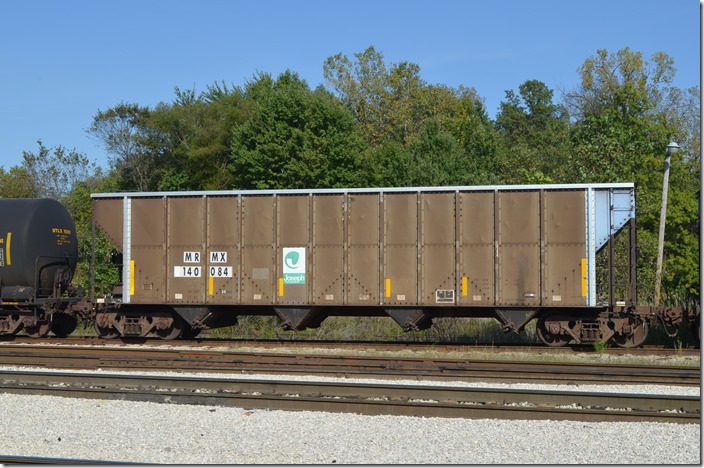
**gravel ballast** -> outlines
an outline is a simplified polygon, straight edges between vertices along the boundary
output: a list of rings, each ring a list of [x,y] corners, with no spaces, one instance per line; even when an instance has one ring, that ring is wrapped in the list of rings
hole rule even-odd
[[[1,455],[9,455],[99,460],[122,462],[187,464],[329,464],[338,463],[361,464],[570,464],[701,464],[701,426],[697,424],[641,423],[601,423],[558,421],[475,420],[394,416],[372,416],[316,412],[293,412],[103,400],[90,400],[45,396],[0,394],[0,407],[4,409],[0,422]],[[620,387],[619,392],[699,394],[699,389],[680,387]],[[589,390],[593,386],[540,386],[573,390]],[[488,387],[516,388],[520,385],[482,384]],[[614,387],[604,387],[602,391],[614,391]]]

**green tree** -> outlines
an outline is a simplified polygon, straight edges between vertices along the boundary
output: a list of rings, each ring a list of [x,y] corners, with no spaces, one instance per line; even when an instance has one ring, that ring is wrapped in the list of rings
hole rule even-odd
[[[361,157],[364,150],[364,145],[357,125],[350,115],[330,93],[321,88],[312,91],[295,73],[285,72],[275,80],[265,74],[246,85],[245,96],[252,101],[252,115],[245,123],[234,127],[232,139],[232,159],[230,170],[238,188],[247,189],[308,188],[359,186],[360,181]]]
[[[355,63],[341,53],[328,58],[324,65],[324,78],[360,125],[369,143],[375,145],[387,141],[394,141],[406,144],[414,141],[425,128],[426,123],[431,120],[437,120],[443,129],[448,129],[449,122],[468,108],[462,106],[459,100],[469,98],[473,105],[480,102],[475,90],[462,87],[454,89],[441,85],[430,85],[420,78],[420,66],[410,62],[402,62],[388,66],[384,62],[383,55],[370,46],[364,52],[355,54]]]
[[[484,105],[475,90],[461,86],[456,89],[436,86],[427,88],[423,96],[433,102],[444,102],[442,106],[437,106],[428,119],[438,122],[442,131],[452,135],[464,153],[462,164],[463,172],[471,173],[470,178],[463,175],[458,176],[456,184],[471,184],[484,185],[500,183],[500,172],[498,164],[497,155],[499,137],[487,113]]]
[[[240,89],[222,84],[214,83],[197,97],[195,90],[183,91],[176,87],[176,98],[172,104],[160,104],[150,113],[148,124],[159,136],[156,146],[161,145],[156,163],[161,177],[156,187],[160,190],[214,190],[231,188],[234,182],[227,168],[232,152],[230,145],[232,128],[244,122],[249,117],[250,107]]]
[[[452,181],[457,184],[471,180],[480,183],[490,183],[495,180],[495,166],[496,136],[482,103],[474,89],[462,87],[455,89],[441,85],[429,85],[420,78],[420,66],[407,62],[385,65],[382,54],[370,47],[362,53],[355,54],[355,62],[340,54],[327,58],[324,67],[325,79],[359,124],[371,148],[369,160],[372,173],[371,184],[392,185],[411,185],[420,180],[436,185]],[[418,155],[418,148],[427,148],[431,139],[437,143],[443,139],[453,150],[445,155],[448,160],[441,163],[437,153]],[[457,171],[451,176],[432,170],[437,177],[433,182],[424,174],[411,174],[417,167],[440,168],[457,167]],[[404,169],[409,159],[414,161],[414,168]],[[468,178],[464,173],[467,168],[472,169],[472,177]],[[459,158],[463,159],[461,165],[454,164]]]
[[[564,172],[568,155],[570,151],[569,124],[565,108],[553,103],[553,92],[542,82],[530,79],[519,86],[520,97],[512,91],[506,91],[506,101],[501,103],[495,124],[501,137],[499,147],[500,170],[506,183],[537,183],[562,182],[565,178]]]
[[[120,178],[120,189],[144,191],[155,189],[160,174],[156,171],[158,149],[164,145],[159,140],[159,135],[149,126],[150,109],[135,104],[121,103],[106,111],[99,111],[94,117],[91,125],[87,132],[103,144],[110,157],[109,161],[111,168],[115,170]]]
[[[598,49],[596,56],[587,58],[578,71],[581,77],[580,86],[565,95],[565,101],[571,116],[580,121],[590,116],[595,117],[609,116],[625,122],[639,117],[653,109],[657,109],[658,104],[662,102],[676,73],[673,58],[662,52],[653,53],[650,63],[643,59],[642,53],[633,51],[629,48],[624,48],[613,54],[604,49]]]
[[[101,177],[102,171],[95,163],[91,163],[85,155],[74,150],[68,150],[62,146],[47,149],[39,139],[38,143],[39,147],[38,152],[23,151],[23,158],[22,167],[28,186],[25,193],[33,197],[49,197],[63,202],[76,184],[92,177]],[[23,174],[18,171],[18,175]]]
[[[25,167],[19,166],[13,166],[7,172],[0,166],[0,198],[32,198],[37,196],[35,193],[35,184]]]
[[[366,186],[373,187],[406,187],[414,185],[415,172],[413,166],[413,156],[411,151],[407,147],[400,143],[392,141],[388,141],[369,149],[365,161]]]
[[[410,145],[413,157],[413,163],[412,167],[414,171],[413,186],[441,186],[470,184],[473,178],[469,166],[466,162],[465,154],[461,147],[452,135],[441,130],[440,125],[434,121],[429,121],[426,126],[418,142]]]
[[[383,60],[383,55],[377,52],[373,47],[369,47],[362,53],[355,54],[356,63],[352,63],[348,57],[338,54],[325,60],[323,69],[325,80],[329,83],[359,124],[370,142],[375,144],[387,139],[389,133],[385,106],[385,102],[388,91],[388,79],[389,75]]]

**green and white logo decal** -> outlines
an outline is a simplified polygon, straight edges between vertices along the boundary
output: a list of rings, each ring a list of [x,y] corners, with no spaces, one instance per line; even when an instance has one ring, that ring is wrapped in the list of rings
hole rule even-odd
[[[283,274],[284,284],[306,284],[305,248],[283,248]]]

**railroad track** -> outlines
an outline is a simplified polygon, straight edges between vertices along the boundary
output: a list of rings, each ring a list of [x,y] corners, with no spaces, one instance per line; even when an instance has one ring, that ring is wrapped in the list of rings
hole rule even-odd
[[[249,410],[261,409],[299,411],[347,412],[369,415],[397,415],[454,418],[483,418],[620,422],[648,421],[696,424],[700,422],[700,397],[690,396],[572,392],[410,385],[212,378],[67,372],[24,371],[0,371],[0,389],[5,392],[84,398],[114,399],[179,404],[190,404],[239,407]]]
[[[517,382],[563,384],[628,384],[701,386],[701,372],[699,367],[688,367],[571,363],[519,362],[488,360],[427,359],[391,357],[376,357],[313,355],[293,353],[254,353],[164,348],[128,347],[89,347],[3,344],[0,348],[0,364],[11,366],[38,366],[48,368],[97,369],[143,371],[166,370],[185,372],[251,373],[265,374],[310,375],[340,377],[482,382]]]
[[[453,342],[389,341],[365,341],[361,340],[347,341],[296,339],[245,339],[199,338],[191,340],[164,340],[153,338],[125,338],[114,340],[106,340],[93,335],[75,336],[60,338],[50,336],[43,338],[32,338],[22,335],[8,337],[4,336],[0,337],[0,343],[7,342],[21,344],[109,345],[117,343],[124,344],[147,344],[154,347],[201,347],[205,346],[222,347],[254,347],[271,349],[282,348],[330,348],[350,350],[411,351],[507,353],[535,353],[552,355],[579,354],[597,354],[593,345],[575,344],[562,347],[549,347],[541,344],[481,343],[474,344]],[[675,348],[662,345],[648,345],[635,348],[612,347],[601,350],[598,354],[640,356],[700,356],[701,350],[695,347]]]

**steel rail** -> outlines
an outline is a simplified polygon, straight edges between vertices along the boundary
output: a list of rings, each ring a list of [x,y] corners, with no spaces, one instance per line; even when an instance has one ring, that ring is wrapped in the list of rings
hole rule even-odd
[[[0,364],[5,365],[87,369],[174,370],[189,372],[268,373],[396,379],[480,381],[489,382],[519,382],[549,383],[673,385],[701,386],[701,370],[697,367],[686,367],[604,364],[521,362],[453,359],[314,355],[275,353],[253,353],[153,348],[2,345],[0,349]]]
[[[512,390],[491,388],[442,387],[415,385],[372,384],[187,377],[31,371],[0,371],[0,390],[13,393],[66,396],[79,398],[124,399],[142,401],[240,407],[247,409],[272,409],[306,411],[349,412],[371,415],[379,414],[455,418],[542,419],[589,421],[649,421],[700,424],[700,398],[692,396]]]
[[[355,340],[341,341],[283,337],[279,339],[240,339],[199,337],[191,340],[163,340],[155,338],[132,338],[126,337],[115,340],[105,340],[94,335],[74,336],[63,338],[49,336],[42,338],[32,338],[22,335],[7,337],[0,336],[0,343],[7,342],[27,344],[109,345],[116,342],[127,344],[146,344],[156,347],[199,347],[206,346],[229,347],[296,348],[332,348],[352,350],[373,350],[393,351],[410,350],[417,351],[432,350],[440,352],[486,352],[498,354],[507,353],[537,353],[554,355],[575,354],[597,354],[592,344],[575,344],[562,347],[549,347],[536,342],[535,344],[488,343],[434,342],[412,341]],[[600,351],[601,354],[614,355],[648,356],[655,355],[678,356],[699,356],[701,352],[698,348],[690,347],[676,348],[654,345],[648,345],[635,348],[610,347]]]

